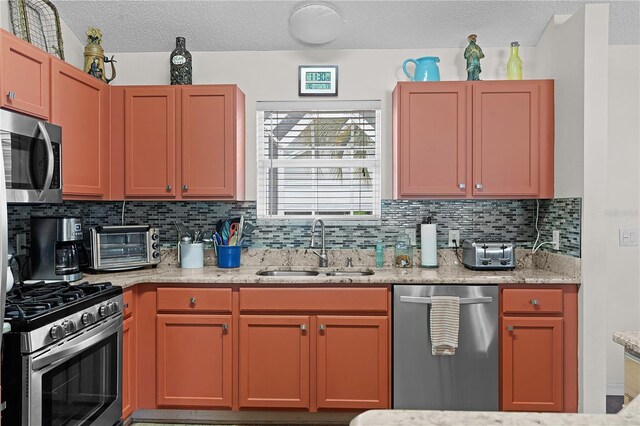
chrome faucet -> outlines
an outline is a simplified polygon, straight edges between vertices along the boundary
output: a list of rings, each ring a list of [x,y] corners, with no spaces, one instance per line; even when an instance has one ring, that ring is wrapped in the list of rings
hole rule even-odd
[[[321,228],[321,248],[320,253],[313,251],[319,258],[319,267],[328,267],[328,255],[325,246],[325,225],[323,219],[318,218],[313,221],[311,232],[311,237],[310,248],[314,248],[315,244],[315,232],[316,224],[320,222]]]

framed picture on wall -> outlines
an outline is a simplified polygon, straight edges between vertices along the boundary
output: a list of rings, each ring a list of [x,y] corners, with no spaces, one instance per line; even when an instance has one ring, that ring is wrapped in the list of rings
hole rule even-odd
[[[299,92],[299,96],[338,96],[338,65],[300,65],[298,74]]]

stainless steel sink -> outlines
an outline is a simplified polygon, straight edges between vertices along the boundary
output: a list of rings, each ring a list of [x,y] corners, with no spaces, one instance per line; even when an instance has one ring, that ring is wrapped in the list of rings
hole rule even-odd
[[[307,276],[315,276],[319,275],[319,271],[303,270],[261,270],[256,273],[256,275],[263,276],[275,276],[286,277]]]
[[[367,270],[355,271],[336,271],[326,272],[325,275],[330,276],[370,276],[375,274],[374,270],[368,269]]]
[[[268,270],[261,270],[256,273],[256,275],[263,276],[286,277],[291,277],[322,276],[342,276],[347,277],[368,276],[375,275],[374,271],[370,269],[348,271],[350,270],[332,271],[302,270],[278,269],[270,269]]]

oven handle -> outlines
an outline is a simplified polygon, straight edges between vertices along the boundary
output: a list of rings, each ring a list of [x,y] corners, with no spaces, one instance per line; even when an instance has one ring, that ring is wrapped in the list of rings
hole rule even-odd
[[[46,145],[48,158],[47,173],[43,187],[43,189],[40,193],[38,200],[42,201],[46,194],[50,189],[51,184],[53,179],[54,169],[54,155],[52,142],[49,134],[43,122],[39,121],[37,124],[40,131],[43,136]]]
[[[82,338],[80,342],[70,347],[66,347],[39,359],[34,360],[32,364],[32,368],[34,372],[39,371],[45,368],[52,368],[65,362],[82,351],[90,347],[103,340],[105,337],[122,328],[122,312],[117,315],[109,319],[99,326],[92,330],[89,335]]]

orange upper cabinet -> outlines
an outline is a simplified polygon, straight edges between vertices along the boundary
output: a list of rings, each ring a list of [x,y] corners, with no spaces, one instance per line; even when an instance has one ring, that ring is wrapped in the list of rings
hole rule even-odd
[[[124,143],[125,168],[124,173],[124,196],[134,198],[173,198],[176,194],[176,91],[174,87],[166,86],[148,86],[144,87],[125,88],[124,97],[124,130],[125,134]]]
[[[213,407],[232,408],[232,315],[161,314],[157,314],[157,407],[195,407],[208,408]]]
[[[2,50],[2,77],[0,81],[0,106],[9,109],[45,119],[49,119],[50,105],[50,77],[49,73],[50,67],[50,56],[42,50],[2,30],[1,34]]]
[[[110,162],[109,141],[110,108],[109,86],[61,60],[51,59],[51,121],[56,124],[62,126],[64,134],[62,155],[63,192],[66,199],[102,199],[109,196],[109,166]]]
[[[563,317],[502,317],[502,409],[506,411],[551,411],[556,412],[563,411],[563,360]]]
[[[394,92],[394,130],[393,148],[394,184],[394,198],[418,198],[427,195],[442,197],[462,197],[467,194],[466,179],[467,167],[466,156],[468,139],[467,130],[468,106],[467,102],[470,85],[456,82],[440,82],[436,83],[399,83]]]
[[[244,195],[244,94],[234,85],[222,85],[220,86],[194,86],[181,88],[182,113],[181,126],[182,167],[181,194],[183,198],[203,198],[242,199]]]
[[[389,374],[388,320],[387,316],[318,316],[317,353],[317,408],[335,408],[362,409],[387,408],[389,392],[388,382]]]
[[[524,80],[520,81],[439,82],[420,83],[399,82],[393,94],[394,182],[394,198],[553,198],[554,176],[554,88],[552,80]]]
[[[252,407],[298,408],[309,408],[310,400],[309,388],[310,370],[310,320],[309,316],[253,315],[240,315],[239,356],[239,408]]]

